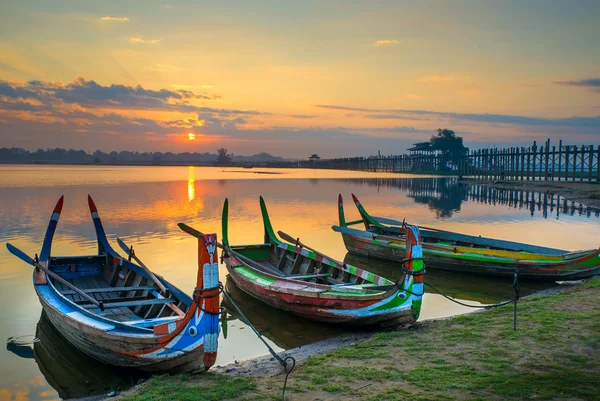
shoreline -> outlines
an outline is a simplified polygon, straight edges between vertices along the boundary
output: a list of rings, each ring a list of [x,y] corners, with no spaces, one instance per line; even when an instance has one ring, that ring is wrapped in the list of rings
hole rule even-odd
[[[445,318],[427,320],[404,327],[340,337],[282,352],[281,356],[295,356],[297,364],[288,381],[286,399],[305,400],[367,399],[372,400],[493,398],[566,398],[591,399],[590,394],[597,392],[596,373],[600,367],[600,313],[596,306],[600,299],[600,277],[590,281],[542,291],[520,299],[518,304],[517,331],[513,331],[512,305]],[[204,393],[209,400],[239,399],[248,400],[280,399],[284,376],[282,367],[271,355],[217,367],[204,374],[159,375],[119,395],[116,399],[123,401],[182,399],[197,399]],[[568,380],[559,380],[563,373]]]
[[[499,180],[493,181],[487,180],[463,179],[459,182],[475,185],[482,185],[496,189],[503,190],[532,191],[542,193],[546,193],[560,196],[570,201],[578,202],[592,208],[600,208],[600,183],[596,182],[576,182],[554,181],[532,181],[510,180]]]

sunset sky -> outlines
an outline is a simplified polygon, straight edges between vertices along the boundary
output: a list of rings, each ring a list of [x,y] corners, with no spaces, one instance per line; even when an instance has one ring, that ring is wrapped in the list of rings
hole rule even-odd
[[[313,153],[328,157],[402,153],[413,143],[428,140],[436,128],[453,128],[471,148],[524,145],[550,138],[576,144],[600,144],[600,1],[397,1],[375,2],[341,1],[229,1],[225,2],[177,1],[68,1],[22,0],[0,3],[0,147],[21,147],[31,150],[54,147],[110,151],[114,150],[214,152],[221,146],[234,153],[248,155],[264,151],[278,156],[304,158]]]

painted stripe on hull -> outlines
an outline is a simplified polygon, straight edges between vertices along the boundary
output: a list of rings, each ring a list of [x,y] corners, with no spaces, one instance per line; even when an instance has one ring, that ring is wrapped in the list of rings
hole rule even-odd
[[[360,324],[371,324],[389,320],[398,319],[405,316],[407,322],[412,320],[412,303],[408,299],[405,307],[386,310],[370,312],[364,309],[374,308],[387,301],[382,299],[367,301],[325,299],[283,293],[279,291],[274,291],[253,282],[236,273],[234,269],[226,264],[231,277],[238,287],[250,295],[274,307],[279,308],[311,320],[333,323]],[[395,291],[392,296],[398,296]]]
[[[580,270],[567,270],[572,262],[550,264],[520,263],[507,264],[482,261],[468,260],[446,256],[439,256],[424,252],[424,259],[428,268],[493,275],[513,276],[516,267],[522,278],[557,280],[565,278],[572,279],[578,279],[600,274],[600,258],[597,251],[579,260],[583,262],[588,262],[595,258],[599,259],[596,266],[585,267]],[[388,247],[375,244],[371,241],[356,237],[344,235],[344,242],[348,251],[352,253],[392,261],[401,261],[405,256],[404,249],[397,247]]]

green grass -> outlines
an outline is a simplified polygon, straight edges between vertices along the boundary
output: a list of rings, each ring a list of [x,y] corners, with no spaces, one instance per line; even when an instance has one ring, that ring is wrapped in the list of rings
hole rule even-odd
[[[122,396],[119,401],[144,401],[148,400],[157,401],[170,401],[176,399],[180,401],[216,401],[234,398],[256,389],[256,385],[253,379],[245,377],[232,377],[208,373],[196,375],[190,374],[168,375],[157,375],[152,377],[133,393]]]
[[[528,399],[545,400],[568,399],[589,400],[597,398],[600,389],[598,373],[600,369],[600,279],[595,279],[559,294],[527,298],[519,301],[517,331],[513,331],[512,304],[480,313],[419,325],[414,329],[387,330],[374,334],[370,339],[326,354],[313,357],[299,365],[287,382],[289,399],[358,399],[372,401],[423,400],[515,400]],[[179,399],[183,401],[236,399],[251,400],[276,400],[281,395],[282,377],[247,379],[211,374],[195,375],[155,376],[138,389],[120,399],[127,401]]]

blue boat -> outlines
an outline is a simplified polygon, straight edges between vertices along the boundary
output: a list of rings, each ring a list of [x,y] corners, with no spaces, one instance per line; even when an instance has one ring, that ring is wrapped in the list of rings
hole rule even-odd
[[[176,371],[192,369],[207,369],[215,363],[219,330],[219,297],[218,264],[215,233],[198,237],[198,271],[195,290],[191,298],[161,277],[152,273],[135,255],[132,248],[126,258],[119,255],[108,242],[95,203],[88,195],[88,202],[98,242],[98,254],[90,256],[51,256],[52,241],[62,209],[64,197],[60,198],[54,209],[45,236],[39,257],[34,260],[12,245],[7,243],[8,250],[21,259],[35,266],[33,273],[33,285],[48,319],[69,342],[93,358],[108,364],[150,371]]]

